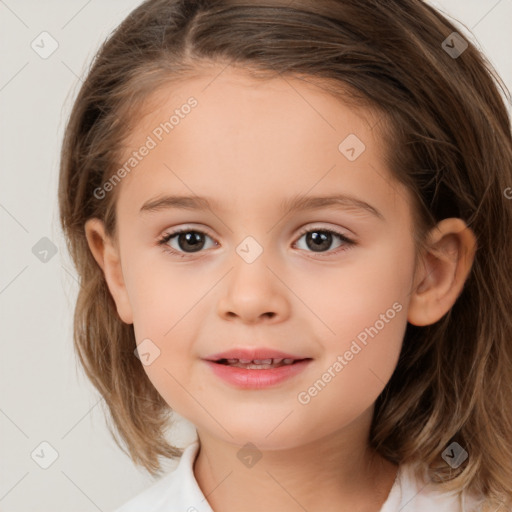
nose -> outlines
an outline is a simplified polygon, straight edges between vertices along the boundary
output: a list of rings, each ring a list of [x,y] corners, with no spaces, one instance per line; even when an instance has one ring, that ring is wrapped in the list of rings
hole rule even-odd
[[[260,322],[269,322],[276,323],[285,320],[290,315],[290,308],[289,297],[287,293],[288,289],[284,283],[284,279],[275,270],[268,267],[262,255],[254,262],[248,263],[236,256],[239,260],[234,260],[234,269],[227,275],[222,294],[218,304],[218,315],[224,319],[230,321],[238,320],[243,323],[252,324]]]

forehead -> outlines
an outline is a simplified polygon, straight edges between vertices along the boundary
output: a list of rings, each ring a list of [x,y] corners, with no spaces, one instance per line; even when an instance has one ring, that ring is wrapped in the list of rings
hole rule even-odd
[[[136,147],[141,135],[151,133],[161,124],[171,120],[173,136],[178,132],[177,127],[192,109],[196,129],[200,126],[214,136],[228,127],[245,129],[243,134],[250,134],[249,129],[253,126],[253,135],[257,130],[260,140],[265,132],[260,131],[263,126],[268,133],[273,128],[283,127],[283,136],[300,128],[302,133],[308,124],[314,132],[317,126],[321,128],[319,135],[324,137],[326,128],[339,136],[348,128],[363,135],[366,130],[373,131],[373,127],[381,118],[373,109],[344,104],[349,97],[349,90],[339,84],[336,90],[337,98],[328,91],[334,90],[333,81],[293,75],[282,75],[270,77],[263,75],[256,77],[246,70],[230,66],[211,64],[190,77],[160,85],[145,99],[143,108],[138,112],[134,125],[135,129],[126,140],[129,149]],[[197,101],[199,108],[188,109],[187,102],[192,98]]]
[[[279,199],[309,192],[328,192],[336,184],[341,191],[346,187],[369,197],[375,196],[377,182],[382,182],[380,192],[393,196],[398,186],[384,165],[385,148],[373,128],[379,120],[378,115],[370,110],[350,107],[318,86],[295,77],[254,78],[239,70],[221,66],[205,70],[204,74],[160,88],[149,97],[146,107],[126,141],[124,163],[140,148],[148,144],[152,147],[130,170],[122,184],[125,202],[140,207],[150,194],[169,191],[228,199],[230,203],[245,203],[279,195]]]

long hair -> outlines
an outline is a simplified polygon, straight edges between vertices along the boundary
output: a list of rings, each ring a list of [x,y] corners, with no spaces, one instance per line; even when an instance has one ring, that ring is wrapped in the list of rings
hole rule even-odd
[[[106,401],[116,432],[124,442],[132,459],[156,476],[161,470],[159,457],[177,458],[182,452],[163,437],[172,411],[150,382],[134,352],[136,345],[133,326],[122,323],[101,271],[88,248],[84,230],[85,221],[94,216],[103,220],[109,235],[116,234],[115,208],[117,189],[100,200],[94,192],[116,172],[125,139],[151,92],[199,72],[202,66],[218,61],[241,68],[255,77],[296,76],[322,85],[328,92],[356,106],[371,107],[380,117],[375,129],[386,145],[385,162],[399,181],[407,186],[415,199],[415,239],[420,247],[428,230],[447,217],[461,217],[476,235],[478,247],[471,272],[457,301],[441,320],[423,328],[408,323],[397,368],[376,402],[369,443],[385,458],[395,463],[420,462],[432,480],[449,489],[463,489],[485,495],[489,506],[512,505],[512,201],[512,146],[510,122],[502,95],[511,96],[490,64],[471,42],[455,37],[456,27],[441,14],[420,0],[254,0],[146,0],[128,16],[100,48],[75,101],[63,141],[59,188],[60,219],[81,283],[74,316],[74,344],[86,374]],[[470,454],[464,464],[453,470],[444,460],[441,453],[454,441]]]

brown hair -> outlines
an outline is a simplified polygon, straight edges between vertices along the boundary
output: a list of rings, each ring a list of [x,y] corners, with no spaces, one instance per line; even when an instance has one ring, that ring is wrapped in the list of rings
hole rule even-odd
[[[172,411],[149,380],[134,352],[136,344],[132,326],[121,322],[101,270],[88,248],[84,230],[85,220],[94,217],[104,220],[108,235],[116,235],[115,208],[117,189],[99,201],[93,192],[115,173],[126,137],[151,91],[198,72],[206,64],[224,61],[262,78],[279,75],[305,77],[355,105],[368,106],[381,116],[377,128],[387,147],[386,162],[398,180],[407,186],[415,198],[416,241],[421,245],[428,230],[447,217],[461,217],[476,235],[478,248],[472,270],[456,303],[441,320],[424,328],[408,324],[398,365],[376,404],[369,442],[383,456],[394,463],[421,462],[434,482],[445,482],[446,489],[465,489],[487,497],[486,507],[512,506],[512,242],[512,201],[504,194],[512,185],[512,145],[510,121],[498,86],[510,95],[486,59],[471,43],[456,59],[441,44],[456,29],[444,16],[420,0],[271,0],[265,1],[147,0],[131,13],[103,45],[94,60],[72,110],[62,148],[59,193],[61,222],[81,283],[74,316],[74,344],[86,373],[105,400],[117,431],[126,444],[133,460],[155,475],[161,471],[159,456],[172,458],[182,454],[163,437]],[[455,470],[440,457],[444,449],[455,440],[470,454],[468,460]]]

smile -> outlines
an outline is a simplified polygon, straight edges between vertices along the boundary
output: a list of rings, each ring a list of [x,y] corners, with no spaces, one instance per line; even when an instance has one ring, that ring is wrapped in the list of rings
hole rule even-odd
[[[208,365],[214,376],[230,386],[240,389],[260,389],[272,387],[291,379],[302,372],[311,363],[313,359],[302,354],[292,354],[266,347],[257,347],[239,346],[223,352],[212,354],[203,360]]]

